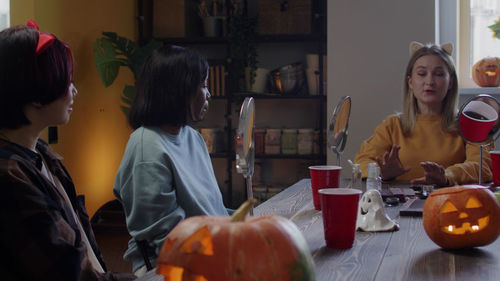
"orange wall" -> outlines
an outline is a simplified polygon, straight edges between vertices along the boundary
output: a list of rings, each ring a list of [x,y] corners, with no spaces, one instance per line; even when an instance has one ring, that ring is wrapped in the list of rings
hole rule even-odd
[[[98,208],[108,201],[114,199],[112,188],[115,177],[130,131],[124,115],[120,109],[120,94],[125,84],[133,84],[133,77],[128,69],[121,68],[119,77],[112,86],[105,89],[99,77],[94,63],[93,44],[103,31],[113,31],[124,37],[137,39],[136,0],[84,0],[11,0],[11,25],[25,24],[28,19],[33,19],[38,22],[41,31],[51,32],[71,46],[76,61],[75,84],[79,92],[75,100],[74,110],[69,124],[59,127],[59,142],[51,146],[64,157],[63,161],[73,178],[78,193],[85,195],[87,211],[92,216]]]

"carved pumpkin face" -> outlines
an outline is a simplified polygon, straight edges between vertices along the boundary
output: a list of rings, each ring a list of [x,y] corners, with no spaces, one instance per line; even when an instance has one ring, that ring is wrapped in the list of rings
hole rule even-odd
[[[465,248],[486,245],[495,241],[500,233],[500,225],[499,221],[500,211],[500,206],[496,200],[492,192],[483,187],[475,185],[469,185],[467,186],[453,187],[440,189],[432,193],[428,198],[424,206],[423,219],[423,224],[426,232],[430,239],[443,248]]]
[[[482,87],[496,87],[500,85],[500,58],[494,57],[487,57],[475,63],[472,69],[472,77],[476,84]]]
[[[198,216],[186,219],[180,222],[167,236],[160,252],[158,259],[157,273],[163,275],[165,281],[189,281],[252,280],[299,280],[310,281],[315,280],[314,267],[307,244],[300,231],[291,220],[276,216],[250,217],[242,221],[233,221],[231,217]]]

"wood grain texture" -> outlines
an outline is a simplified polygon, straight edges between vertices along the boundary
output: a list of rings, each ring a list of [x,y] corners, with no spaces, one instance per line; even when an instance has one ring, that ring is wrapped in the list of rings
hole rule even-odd
[[[383,260],[376,280],[500,280],[500,244],[499,240],[485,247],[462,250],[457,250],[451,251],[442,249],[431,241],[427,236],[423,228],[421,218],[405,218],[401,220],[401,228],[400,233],[395,234],[392,238]]]
[[[322,215],[321,211],[316,211],[313,206],[310,179],[303,179],[256,207],[254,211],[255,216],[278,215],[290,219],[299,227],[307,242],[315,263],[317,281],[345,280],[378,280],[382,281],[397,280],[500,280],[500,240],[484,247],[457,251],[448,251],[442,249],[431,241],[427,236],[422,225],[422,219],[418,217],[399,217],[400,206],[386,207],[387,214],[400,223],[400,230],[393,232],[356,232],[354,244],[351,249],[343,250],[333,250],[326,247],[324,239]],[[148,280],[152,281],[163,280],[151,272],[146,276],[136,280]],[[384,184],[384,188],[402,186],[401,182],[391,184]],[[348,181],[343,181],[343,186]]]

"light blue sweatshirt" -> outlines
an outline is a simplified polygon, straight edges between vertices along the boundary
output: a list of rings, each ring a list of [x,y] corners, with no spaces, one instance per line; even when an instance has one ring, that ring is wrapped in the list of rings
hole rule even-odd
[[[190,216],[207,215],[221,216],[228,215],[214,174],[210,158],[204,140],[200,134],[189,126],[183,126],[178,135],[169,134],[157,127],[140,127],[131,134],[114,183],[113,192],[124,208],[128,230],[132,238],[124,255],[124,259],[132,262],[134,272],[145,263],[133,239],[146,240],[155,247],[157,255],[167,234],[183,219]]]

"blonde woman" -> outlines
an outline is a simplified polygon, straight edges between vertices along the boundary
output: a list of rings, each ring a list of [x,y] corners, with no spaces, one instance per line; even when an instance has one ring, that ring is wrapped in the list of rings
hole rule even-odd
[[[360,151],[355,158],[355,162],[361,164],[363,177],[367,177],[367,163],[376,162],[380,168],[382,180],[399,180],[410,181],[414,184],[431,184],[442,186],[477,182],[479,174],[479,148],[466,143],[458,133],[456,121],[458,90],[458,85],[456,71],[451,55],[453,47],[450,43],[440,46],[431,44],[425,45],[413,41],[410,45],[410,59],[407,65],[404,80],[403,109],[401,113],[388,116],[375,130],[373,135],[362,143]],[[483,181],[491,181],[490,159],[488,154],[484,154],[483,161]]]

